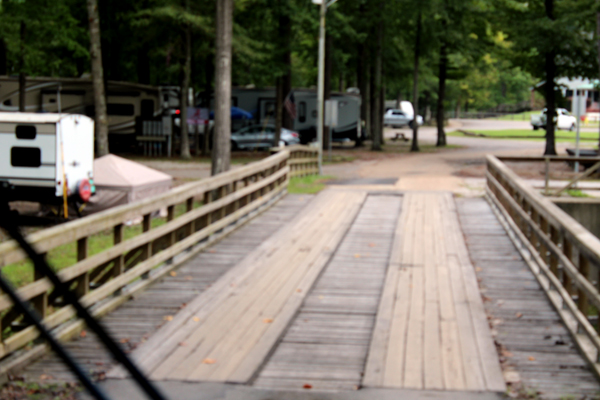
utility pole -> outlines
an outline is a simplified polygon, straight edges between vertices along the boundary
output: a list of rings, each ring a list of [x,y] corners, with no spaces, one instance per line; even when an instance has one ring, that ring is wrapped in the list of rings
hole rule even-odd
[[[322,155],[324,123],[324,93],[325,45],[325,26],[327,5],[325,0],[320,0],[320,19],[319,42],[318,73],[318,112],[317,131],[318,153],[318,165],[319,175],[322,175]]]

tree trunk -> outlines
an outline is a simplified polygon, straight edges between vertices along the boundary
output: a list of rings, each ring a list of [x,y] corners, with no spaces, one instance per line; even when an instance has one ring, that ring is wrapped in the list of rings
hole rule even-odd
[[[284,100],[283,89],[283,77],[276,78],[276,114],[275,127],[274,142],[274,146],[278,147],[281,135],[281,131],[283,122],[283,104]]]
[[[289,95],[292,89],[291,62],[291,26],[289,12],[289,4],[288,0],[282,0],[281,4],[279,20],[279,32],[281,37],[283,53],[282,56],[282,60],[284,69],[284,73],[282,78],[281,89],[283,97],[284,98]],[[293,129],[294,122],[288,112],[284,111],[282,117],[282,127],[289,129]]]
[[[101,41],[100,28],[97,0],[87,0],[87,4],[90,34],[90,52],[92,75],[92,79],[94,95],[95,115],[96,147],[96,153],[99,158],[109,153],[108,142],[108,128],[104,78],[104,73],[102,63]]]
[[[25,44],[26,26],[24,21],[21,21],[20,26],[20,45],[19,78],[19,112],[26,112],[26,77],[24,69],[25,69]]]
[[[4,39],[0,39],[0,75],[7,75],[7,50],[6,43]]]
[[[446,43],[444,42],[440,49],[439,78],[437,108],[436,120],[437,124],[437,141],[436,146],[447,146],[446,135],[444,128],[445,114],[444,105],[448,64]]]
[[[377,151],[382,150],[382,128],[383,118],[381,97],[382,83],[382,58],[383,26],[382,22],[383,18],[383,10],[384,2],[380,1],[380,21],[378,25],[375,70],[375,86],[373,92],[375,99],[375,105],[373,114],[374,122],[372,150]]]
[[[413,133],[413,137],[411,147],[411,152],[419,152],[418,139],[418,129],[419,127],[417,118],[419,110],[419,93],[418,89],[419,69],[420,43],[421,37],[422,23],[421,12],[419,11],[417,23],[417,28],[415,40],[415,52],[413,76],[413,98],[414,118],[412,124]]]
[[[369,84],[369,99],[370,121],[369,130],[370,136],[372,143],[372,147],[377,135],[376,116],[377,111],[376,108],[376,99],[378,95],[377,91],[376,82],[376,62],[371,61],[370,65]]]
[[[327,33],[325,48],[326,46],[325,61],[324,91],[324,100],[325,102],[331,98],[331,86],[332,64],[332,59],[331,55],[332,51],[332,40],[331,36]],[[324,125],[323,132],[323,149],[328,151],[330,144],[331,128]],[[326,118],[327,121],[327,115]]]
[[[555,127],[554,118],[556,110],[555,97],[556,59],[556,52],[553,50],[545,54],[545,61],[546,83],[545,92],[547,113],[546,114],[546,143],[544,155],[556,155],[555,140]],[[554,20],[553,7],[554,9],[554,0],[545,0],[545,7],[546,15],[550,20]]]
[[[188,25],[185,30],[185,61],[183,71],[183,81],[181,87],[180,113],[181,141],[181,147],[180,156],[184,159],[191,159],[190,150],[189,135],[187,119],[187,109],[189,105],[189,93],[191,69],[191,29]]]
[[[368,79],[366,79],[365,56],[365,46],[361,43],[358,48],[357,67],[357,85],[359,89],[361,98],[359,128],[358,134],[361,135],[364,128],[366,131],[366,119],[368,111],[367,90],[367,85]]]
[[[204,92],[203,107],[208,109],[210,114],[210,107],[212,88],[212,82],[214,66],[213,65],[213,58],[209,55],[207,55],[205,61],[205,87]],[[210,135],[209,124],[207,120],[204,127],[204,133],[203,137],[204,141],[201,154],[205,156],[209,154],[210,140]]]
[[[372,64],[368,58],[369,62],[366,66],[365,71],[365,92],[363,96],[363,101],[365,104],[365,137],[372,139],[372,103],[371,99],[372,87]]]
[[[212,159],[212,176],[229,170],[230,166],[230,146],[231,124],[231,73],[232,51],[231,45],[232,41],[233,0],[221,0],[217,1],[216,24],[216,57],[215,66],[216,70],[215,79],[215,120]]]
[[[598,62],[599,67],[600,69],[600,11],[598,11],[596,15],[597,19],[597,30],[596,34],[597,34]],[[600,150],[600,133],[599,135],[599,142],[598,144]],[[599,105],[600,103],[600,97],[599,99]],[[599,73],[599,77],[600,79],[600,75]]]

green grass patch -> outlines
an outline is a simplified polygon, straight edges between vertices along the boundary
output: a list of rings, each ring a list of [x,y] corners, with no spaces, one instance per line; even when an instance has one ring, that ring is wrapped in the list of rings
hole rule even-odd
[[[324,189],[326,185],[326,181],[333,179],[334,177],[330,176],[310,175],[311,176],[299,177],[295,177],[291,178],[289,184],[288,189],[288,193],[293,194],[314,194],[319,192]]]
[[[532,130],[509,130],[472,131],[474,132],[470,132],[478,136],[472,136],[456,131],[447,134],[451,136],[468,137],[492,138],[497,139],[526,140],[537,141],[545,141],[545,130],[540,130],[536,131]],[[574,143],[576,138],[576,133],[574,132],[560,130],[555,132],[555,137],[557,142],[570,142]],[[580,132],[580,140],[594,142],[598,141],[598,133],[594,132]]]
[[[34,281],[34,269],[32,263],[28,258],[19,262],[2,267],[2,274],[7,279],[16,287],[21,287]],[[48,262],[55,272],[60,270],[73,265],[77,262],[77,242],[72,242],[57,247],[51,250],[47,254],[47,258]],[[108,249],[113,246],[113,230],[106,230],[93,235],[88,238],[88,256],[92,256]],[[141,234],[142,228],[141,223],[129,226],[124,226],[123,233],[124,240],[130,239]],[[156,216],[151,219],[151,227],[156,228],[163,225],[167,222],[165,217]],[[183,214],[186,206],[183,204],[175,206],[175,218]],[[201,206],[202,202],[195,202],[194,208]]]
[[[578,189],[570,189],[566,191],[567,194],[572,197],[582,198],[586,198],[593,197],[585,193]]]
[[[537,111],[531,111],[520,113],[502,115],[497,117],[489,118],[491,120],[502,120],[506,121],[510,120],[521,121],[528,121],[530,120],[532,115],[538,115],[542,112],[539,110]]]

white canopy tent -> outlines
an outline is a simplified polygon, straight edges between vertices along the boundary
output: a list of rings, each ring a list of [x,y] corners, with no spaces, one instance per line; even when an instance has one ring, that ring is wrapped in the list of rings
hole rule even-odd
[[[94,181],[96,188],[96,193],[85,208],[84,213],[89,214],[113,207],[134,202],[163,193],[171,189],[173,178],[169,175],[155,170],[138,163],[110,154],[94,160]]]

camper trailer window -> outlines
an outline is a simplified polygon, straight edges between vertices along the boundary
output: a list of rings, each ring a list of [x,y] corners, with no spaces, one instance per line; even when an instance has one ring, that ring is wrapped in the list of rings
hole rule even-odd
[[[32,140],[36,138],[37,130],[35,126],[33,125],[17,125],[15,129],[15,131],[17,139],[21,139]]]
[[[300,102],[299,105],[299,113],[298,111],[299,122],[303,123],[304,122],[306,121],[306,102]]]
[[[124,104],[112,103],[108,103],[106,106],[106,113],[109,115],[118,115],[127,117],[133,115],[135,111],[133,105],[134,104]]]
[[[122,116],[133,116],[134,114],[134,105],[132,104],[126,104],[111,103],[107,104],[107,115]]]
[[[11,147],[11,165],[14,167],[41,167],[41,151],[39,148],[27,147]]]

